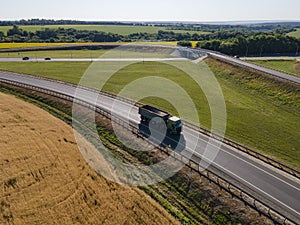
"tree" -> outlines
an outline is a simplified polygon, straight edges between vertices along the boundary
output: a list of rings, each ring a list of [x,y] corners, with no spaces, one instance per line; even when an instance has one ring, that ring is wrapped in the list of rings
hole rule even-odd
[[[18,27],[17,25],[13,25],[13,28],[8,30],[7,32],[7,36],[11,36],[18,35],[22,36],[23,34],[23,30]]]
[[[0,31],[0,41],[3,41],[5,36],[3,32]]]
[[[51,38],[55,38],[57,37],[57,33],[56,30],[47,28],[43,30],[36,31],[36,36],[37,36],[42,40],[46,40]]]
[[[189,41],[180,41],[176,44],[179,46],[188,47],[192,47],[192,43]]]

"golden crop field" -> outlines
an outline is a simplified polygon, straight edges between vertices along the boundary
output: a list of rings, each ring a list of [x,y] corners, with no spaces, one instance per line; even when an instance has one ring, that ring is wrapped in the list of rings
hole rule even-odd
[[[70,126],[41,109],[10,95],[0,93],[0,166],[1,170],[0,179],[2,189],[0,195],[0,224],[90,224],[110,224],[114,225],[123,224],[179,224],[179,222],[166,212],[160,205],[139,189],[122,186],[107,180],[91,169],[78,150],[72,129]],[[94,157],[95,148],[88,142],[82,138],[83,143],[93,162],[99,162],[101,157]]]

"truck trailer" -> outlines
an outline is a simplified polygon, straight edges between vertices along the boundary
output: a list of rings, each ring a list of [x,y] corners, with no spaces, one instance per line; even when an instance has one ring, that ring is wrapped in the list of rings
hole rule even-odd
[[[180,135],[180,134],[182,130],[182,123],[180,118],[173,116],[166,112],[156,108],[149,105],[144,105],[139,107],[139,113],[141,116],[141,122],[149,124],[150,121],[154,123],[158,124],[163,122],[166,125],[168,133],[173,134]]]

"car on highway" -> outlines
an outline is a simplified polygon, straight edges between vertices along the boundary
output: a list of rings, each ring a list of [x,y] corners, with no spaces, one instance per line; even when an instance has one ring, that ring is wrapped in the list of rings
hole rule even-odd
[[[21,59],[23,60],[29,60],[30,58],[26,56]]]
[[[46,58],[43,59],[47,61],[48,61],[52,59],[50,57],[46,57]]]

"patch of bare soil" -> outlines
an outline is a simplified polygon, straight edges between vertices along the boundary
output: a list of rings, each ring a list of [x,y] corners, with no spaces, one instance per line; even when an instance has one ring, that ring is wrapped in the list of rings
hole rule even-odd
[[[0,180],[2,190],[0,196],[0,224],[180,224],[156,202],[140,190],[119,185],[109,181],[98,175],[89,167],[78,150],[71,127],[39,108],[9,95],[0,93]],[[86,141],[86,148],[92,152],[97,150]]]

